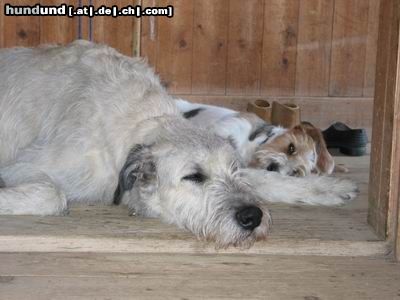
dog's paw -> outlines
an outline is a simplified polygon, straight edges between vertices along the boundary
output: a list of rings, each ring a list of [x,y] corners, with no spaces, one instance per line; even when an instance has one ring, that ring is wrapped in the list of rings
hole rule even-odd
[[[308,178],[304,192],[306,192],[301,197],[299,202],[309,205],[314,205],[333,206],[342,205],[352,200],[356,197],[358,193],[358,189],[356,184],[350,180],[332,177],[324,176],[319,177],[312,177]]]
[[[357,185],[353,181],[349,180],[330,177],[326,177],[326,181],[321,186],[321,193],[318,197],[319,203],[317,204],[328,205],[342,205],[352,200],[356,197],[359,192]]]

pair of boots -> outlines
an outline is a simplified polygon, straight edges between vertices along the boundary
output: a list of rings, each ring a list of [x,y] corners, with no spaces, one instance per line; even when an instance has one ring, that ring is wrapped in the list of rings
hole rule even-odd
[[[272,105],[266,100],[261,99],[257,99],[248,103],[247,111],[255,114],[262,119],[268,123],[277,126],[281,126],[285,128],[291,128],[300,123],[301,120],[300,115],[300,109],[297,105],[289,103],[282,104],[278,102],[274,101]]]

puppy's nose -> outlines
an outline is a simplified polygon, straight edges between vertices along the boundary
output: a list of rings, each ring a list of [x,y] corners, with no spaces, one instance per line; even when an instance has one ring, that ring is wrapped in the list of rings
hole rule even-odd
[[[261,220],[263,216],[263,212],[258,207],[254,206],[246,206],[239,208],[239,209],[236,214],[236,218],[238,222],[241,227],[247,230],[252,230],[259,226],[261,222]]]

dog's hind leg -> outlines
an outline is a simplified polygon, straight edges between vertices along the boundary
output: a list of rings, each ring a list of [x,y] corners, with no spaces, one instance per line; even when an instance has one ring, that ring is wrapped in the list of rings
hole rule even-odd
[[[0,176],[4,185],[0,190],[0,215],[60,215],[67,213],[67,201],[65,196],[56,186],[49,176],[29,164],[16,164],[0,169]]]
[[[279,202],[291,204],[300,203],[311,205],[340,205],[355,198],[358,192],[356,184],[350,180],[332,177],[311,175],[304,177],[285,176],[275,172],[270,172],[262,170],[252,169],[245,169],[242,174],[254,188],[255,192],[266,202]]]

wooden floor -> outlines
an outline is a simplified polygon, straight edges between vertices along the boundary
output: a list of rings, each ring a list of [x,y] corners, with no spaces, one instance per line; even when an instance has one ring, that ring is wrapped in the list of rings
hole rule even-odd
[[[400,266],[382,259],[359,257],[283,256],[249,255],[144,254],[45,253],[0,253],[0,267],[2,275],[0,279],[0,299],[28,299],[280,299],[284,300],[291,299],[315,300],[322,299],[374,299],[383,300],[400,299]]]
[[[267,242],[258,243],[250,249],[238,249],[216,250],[214,245],[198,241],[191,234],[155,220],[128,216],[126,209],[119,207],[73,207],[69,215],[64,217],[0,217],[0,299],[195,299],[199,298],[210,299],[330,299],[400,299],[400,265],[389,261],[387,244],[377,238],[366,223],[368,170],[369,156],[356,158],[336,157],[336,162],[344,164],[350,169],[350,173],[338,175],[351,178],[358,183],[361,193],[355,201],[344,206],[334,208],[276,205],[270,205],[274,221],[271,235]]]

